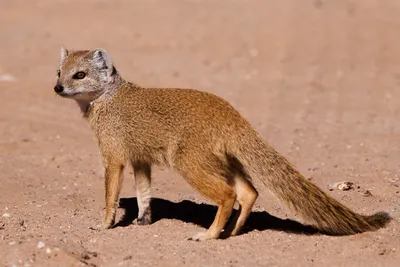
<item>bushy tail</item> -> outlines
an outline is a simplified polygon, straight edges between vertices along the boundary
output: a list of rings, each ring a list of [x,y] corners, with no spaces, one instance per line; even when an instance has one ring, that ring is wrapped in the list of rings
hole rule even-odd
[[[385,212],[379,212],[370,216],[359,215],[329,196],[315,185],[306,179],[282,156],[255,134],[251,140],[248,135],[239,142],[233,143],[231,153],[242,163],[245,170],[249,175],[255,179],[261,179],[264,184],[281,199],[302,216],[307,221],[324,233],[335,235],[346,235],[376,230],[385,226],[392,218]]]

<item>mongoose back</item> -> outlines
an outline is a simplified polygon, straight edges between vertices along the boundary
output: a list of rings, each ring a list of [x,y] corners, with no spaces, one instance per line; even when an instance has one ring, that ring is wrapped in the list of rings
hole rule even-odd
[[[219,206],[214,221],[207,231],[197,234],[189,239],[202,240],[233,236],[238,234],[249,215],[258,195],[252,180],[258,179],[278,197],[300,214],[304,219],[323,233],[335,235],[346,235],[375,230],[385,226],[391,219],[387,213],[381,212],[368,216],[357,214],[329,196],[315,185],[306,179],[281,155],[271,147],[229,103],[212,94],[191,89],[153,88],[143,88],[124,80],[114,66],[107,52],[101,48],[90,51],[68,51],[62,47],[60,66],[55,91],[60,96],[76,100],[83,114],[95,132],[105,168],[105,196],[106,210],[104,222],[95,229],[107,229],[113,227],[122,179],[122,172],[128,162],[133,166],[136,183],[137,197],[139,210],[137,224],[142,225],[151,223],[150,197],[151,167],[156,164],[170,167],[180,174],[188,183],[202,194]],[[227,226],[235,202],[239,203],[239,209]]]

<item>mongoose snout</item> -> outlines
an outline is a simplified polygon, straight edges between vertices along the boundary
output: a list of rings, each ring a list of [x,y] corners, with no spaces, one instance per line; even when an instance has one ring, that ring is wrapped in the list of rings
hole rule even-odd
[[[56,84],[54,88],[54,91],[57,93],[62,93],[64,91],[64,87],[62,85],[58,84]]]

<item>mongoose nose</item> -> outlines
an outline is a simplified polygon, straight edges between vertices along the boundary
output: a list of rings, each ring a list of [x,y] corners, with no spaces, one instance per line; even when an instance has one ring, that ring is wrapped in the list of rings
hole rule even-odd
[[[54,91],[57,93],[59,93],[63,92],[64,88],[62,85],[57,85],[54,87]]]

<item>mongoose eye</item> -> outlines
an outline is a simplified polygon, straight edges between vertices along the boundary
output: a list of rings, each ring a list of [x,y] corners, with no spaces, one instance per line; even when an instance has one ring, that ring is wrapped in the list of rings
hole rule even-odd
[[[74,79],[81,79],[85,78],[86,75],[85,72],[80,71],[80,72],[75,73],[73,76]]]
[[[60,70],[57,70],[57,77],[60,77]]]

